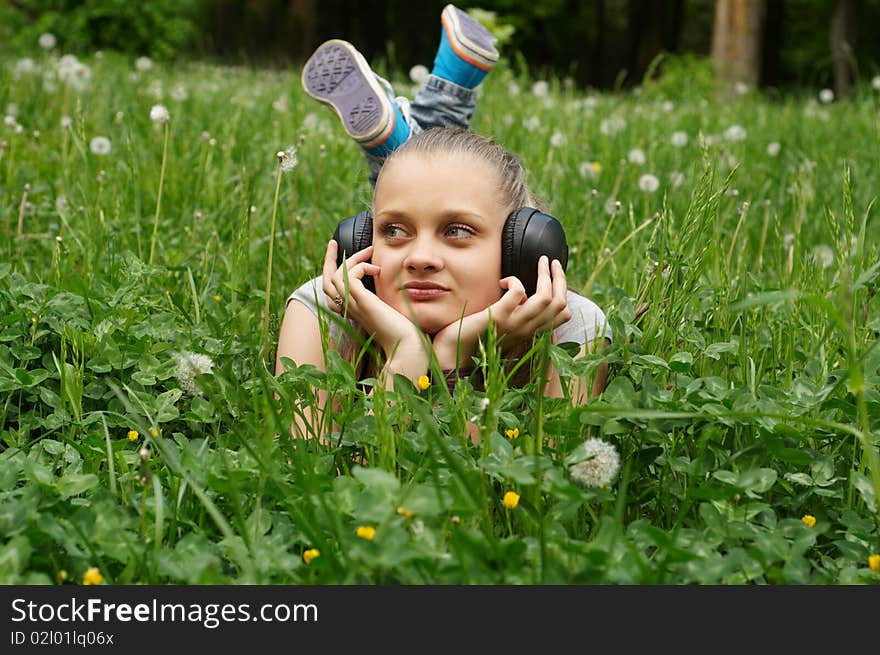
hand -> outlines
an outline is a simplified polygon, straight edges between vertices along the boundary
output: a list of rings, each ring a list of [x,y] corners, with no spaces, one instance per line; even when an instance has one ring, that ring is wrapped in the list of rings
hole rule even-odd
[[[405,316],[390,306],[365,287],[362,280],[365,275],[379,276],[382,268],[369,262],[373,249],[372,245],[355,253],[344,262],[344,267],[337,267],[336,262],[338,247],[337,241],[331,239],[327,247],[323,268],[323,290],[330,300],[328,304],[331,310],[351,318],[370,335],[375,335],[375,339],[389,359],[398,348],[412,352],[416,345],[422,346],[422,334],[418,327]],[[347,269],[347,278],[342,274]]]
[[[572,315],[567,303],[567,283],[564,270],[555,258],[551,264],[546,256],[541,256],[538,263],[538,276],[535,294],[528,298],[521,280],[513,276],[501,279],[499,283],[502,289],[507,289],[500,299],[485,309],[458,320],[443,328],[434,336],[433,343],[441,368],[453,368],[456,361],[456,351],[460,346],[460,363],[466,361],[475,354],[480,336],[488,329],[490,313],[500,339],[502,350],[508,351],[523,343],[531,340],[536,333],[555,328],[571,319]]]

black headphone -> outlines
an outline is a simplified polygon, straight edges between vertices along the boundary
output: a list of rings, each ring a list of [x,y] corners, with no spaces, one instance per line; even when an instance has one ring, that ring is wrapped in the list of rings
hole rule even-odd
[[[550,261],[557,258],[565,271],[568,258],[568,246],[563,227],[555,218],[529,206],[514,210],[508,217],[502,231],[501,277],[516,276],[523,284],[528,297],[536,292],[538,259],[545,254]],[[372,241],[372,213],[367,210],[340,221],[332,237],[338,243],[337,266],[341,266],[344,259],[370,245]],[[366,288],[375,293],[373,276],[364,276],[363,281]]]

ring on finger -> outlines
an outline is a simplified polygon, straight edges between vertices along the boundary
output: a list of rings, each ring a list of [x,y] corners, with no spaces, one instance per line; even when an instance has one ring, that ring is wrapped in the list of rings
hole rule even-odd
[[[333,299],[334,303],[339,307],[341,308],[343,304],[343,298],[341,295],[337,294]]]

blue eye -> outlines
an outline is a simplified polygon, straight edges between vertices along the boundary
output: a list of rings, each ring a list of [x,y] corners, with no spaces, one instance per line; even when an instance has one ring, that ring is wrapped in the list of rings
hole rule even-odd
[[[468,238],[473,236],[474,232],[471,228],[461,225],[452,225],[447,228],[447,233],[450,237],[458,239],[461,238]]]
[[[404,232],[400,226],[395,224],[387,224],[381,226],[379,230],[381,235],[386,238],[398,238],[404,236]]]

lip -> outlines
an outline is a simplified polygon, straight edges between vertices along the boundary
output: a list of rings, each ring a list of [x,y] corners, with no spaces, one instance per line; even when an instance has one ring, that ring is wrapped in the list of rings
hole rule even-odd
[[[410,281],[403,284],[404,289],[409,290],[413,289],[424,290],[438,290],[447,291],[449,289],[437,283],[427,281]]]
[[[440,297],[450,292],[449,289],[436,283],[425,281],[411,281],[403,284],[403,290],[408,296],[411,301],[429,301]]]

